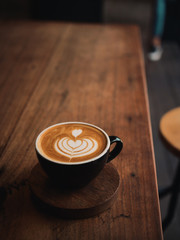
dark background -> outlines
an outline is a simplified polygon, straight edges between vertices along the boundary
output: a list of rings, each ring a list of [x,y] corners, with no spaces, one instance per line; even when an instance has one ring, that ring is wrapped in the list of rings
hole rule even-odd
[[[165,27],[164,32],[163,39],[168,40],[177,40],[180,45],[180,1],[178,0],[170,0],[168,1],[167,2],[166,16]]]
[[[101,23],[121,22],[122,23],[135,23],[141,26],[145,41],[149,38],[152,27],[154,8],[154,4],[155,0],[63,0],[65,1],[59,0],[0,0],[0,19],[17,19],[46,20],[65,21]],[[171,41],[177,41],[180,45],[180,0],[167,0],[167,6],[165,28],[164,32],[163,39]]]

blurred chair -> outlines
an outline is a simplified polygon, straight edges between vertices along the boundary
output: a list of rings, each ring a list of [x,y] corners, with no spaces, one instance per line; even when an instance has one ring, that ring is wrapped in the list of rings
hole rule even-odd
[[[163,189],[159,189],[159,197],[161,198],[167,195],[167,194],[171,194],[170,200],[169,202],[167,214],[165,218],[162,223],[163,229],[164,231],[170,223],[173,218],[176,209],[180,187],[180,106],[169,111],[165,114],[162,117],[160,121],[160,134],[161,138],[167,149],[173,153],[173,154],[179,158],[178,166],[177,166],[175,175],[172,183],[171,186],[167,187]]]

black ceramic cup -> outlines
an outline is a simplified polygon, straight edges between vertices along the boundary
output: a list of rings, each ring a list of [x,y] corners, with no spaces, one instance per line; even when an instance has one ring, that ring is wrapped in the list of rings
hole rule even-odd
[[[107,140],[107,143],[104,151],[97,156],[91,159],[85,160],[81,162],[63,162],[52,160],[42,154],[38,148],[38,144],[37,143],[41,135],[47,128],[41,132],[38,136],[36,140],[35,148],[38,159],[40,164],[42,168],[52,181],[53,180],[57,184],[62,187],[68,188],[77,187],[81,187],[87,184],[98,175],[105,165],[107,163],[114,159],[121,151],[123,147],[123,144],[120,138],[116,136],[108,136],[106,132],[100,128],[94,125],[88,123],[76,122],[68,122],[66,123],[60,123],[55,125],[74,123],[78,123],[88,125],[98,129],[103,133]],[[111,144],[115,144],[114,148],[110,151]],[[48,128],[55,126],[54,125]]]

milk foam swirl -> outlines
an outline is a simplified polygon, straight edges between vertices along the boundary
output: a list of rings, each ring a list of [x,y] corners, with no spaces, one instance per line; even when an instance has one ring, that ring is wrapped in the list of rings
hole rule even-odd
[[[72,164],[85,161],[93,159],[100,155],[107,147],[107,138],[105,134],[99,129],[92,125],[76,122],[68,122],[70,123],[65,123],[53,125],[41,132],[36,141],[38,151],[46,158],[53,161],[56,161],[70,164],[72,162]]]
[[[91,137],[84,137],[80,138],[80,137],[77,139],[78,136],[81,135],[82,131],[81,129],[76,129],[72,131],[72,137],[73,135],[75,140],[74,140],[69,137],[64,137],[55,141],[54,147],[56,152],[67,157],[71,159],[75,157],[83,157],[87,155],[89,155],[93,153],[97,150],[98,146],[98,144],[96,140]]]

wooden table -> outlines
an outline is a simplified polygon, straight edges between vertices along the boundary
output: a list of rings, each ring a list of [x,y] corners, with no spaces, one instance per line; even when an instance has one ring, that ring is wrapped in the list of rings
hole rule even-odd
[[[144,65],[139,30],[136,26],[128,25],[97,25],[32,22],[0,22],[0,29],[0,152],[1,156],[0,165],[0,239],[12,240],[47,239],[87,239],[91,240],[102,239],[136,239],[149,240],[162,239],[162,233],[155,164],[152,140]],[[76,220],[64,220],[36,208],[32,200],[27,179],[32,169],[38,162],[35,154],[34,143],[39,132],[50,125],[65,121],[84,121],[100,126],[110,135],[116,135],[123,139],[124,145],[123,151],[113,162],[120,175],[121,183],[117,199],[112,207],[98,216],[86,219]]]

